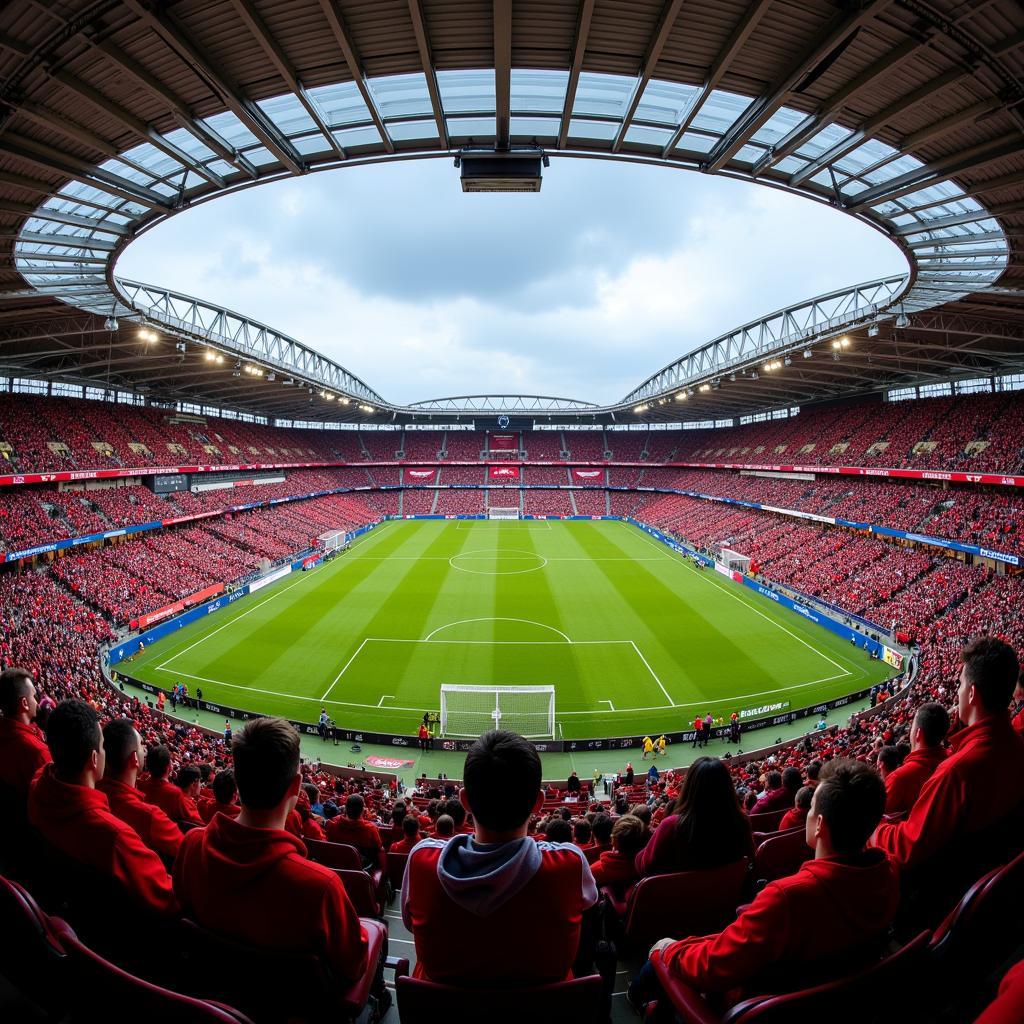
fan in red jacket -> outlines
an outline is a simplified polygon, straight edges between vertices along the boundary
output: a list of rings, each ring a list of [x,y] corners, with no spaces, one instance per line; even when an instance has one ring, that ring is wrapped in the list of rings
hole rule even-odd
[[[354,846],[370,865],[385,868],[386,860],[378,829],[373,823],[364,819],[365,802],[360,794],[351,794],[346,800],[344,813],[332,818],[326,825],[326,836],[329,841]]]
[[[421,841],[422,837],[420,832],[418,818],[414,815],[407,815],[402,822],[403,838],[391,844],[388,852],[409,854],[415,846]]]
[[[779,826],[780,831],[798,827],[805,827],[808,814],[811,806],[814,790],[811,786],[803,786],[797,791],[793,807],[788,810],[781,820]]]
[[[591,863],[591,870],[597,886],[612,886],[621,893],[628,884],[636,880],[639,876],[635,866],[635,860],[639,852],[643,849],[648,838],[648,834],[642,820],[634,815],[627,814],[616,820],[612,829],[612,849],[602,851],[598,859]]]
[[[171,760],[170,750],[163,744],[148,750],[146,765],[149,775],[139,781],[138,786],[148,801],[161,808],[172,820],[189,822],[200,826],[204,824],[194,800],[185,790],[186,788],[167,781]],[[197,787],[199,780],[199,773],[197,768],[185,767],[178,774],[187,773],[186,778],[179,781],[188,781],[188,788]]]
[[[45,840],[69,858],[88,866],[114,880],[143,907],[161,914],[176,911],[176,903],[167,871],[158,855],[145,845],[133,828],[111,813],[106,796],[95,788],[104,766],[103,738],[96,712],[82,700],[67,700],[57,705],[47,722],[48,742],[55,762],[42,768],[31,786],[28,806],[29,820]]]
[[[965,728],[951,738],[952,751],[924,785],[905,822],[880,824],[871,842],[886,852],[901,869],[922,865],[950,843],[1001,822],[1024,803],[1024,738],[1012,728],[1007,708],[1020,670],[1017,655],[1006,642],[993,638],[984,637],[972,641],[961,654],[963,664],[958,691],[958,714]]]
[[[865,843],[884,812],[885,792],[880,778],[865,763],[834,760],[823,770],[806,823],[806,838],[816,855],[795,874],[769,883],[726,929],[717,935],[660,941],[652,948],[651,959],[661,961],[671,973],[701,992],[726,992],[747,986],[769,969],[813,968],[813,964],[862,947],[884,936],[899,904],[899,880],[895,868],[879,850],[865,850]],[[632,998],[643,1003],[657,983],[651,963],[633,981]]]
[[[0,673],[0,711],[4,712],[0,720],[0,783],[20,794],[22,799],[27,798],[30,783],[39,769],[51,761],[51,755],[41,732],[34,722],[38,706],[35,687],[31,674],[25,669],[11,668]]]
[[[1003,978],[996,997],[973,1024],[1019,1024],[1024,1018],[1024,961],[1020,961],[1009,970]]]
[[[167,864],[173,863],[182,839],[182,833],[176,824],[158,807],[146,801],[134,784],[145,758],[145,749],[131,719],[123,718],[109,721],[103,730],[105,758],[104,776],[97,782],[97,789],[106,795],[112,813],[132,827],[147,846],[161,856]]]
[[[208,824],[218,812],[230,818],[238,818],[241,808],[236,799],[237,789],[234,778],[234,772],[230,769],[225,769],[217,773],[210,788],[212,792],[210,799],[200,801],[198,807],[201,816]]]
[[[924,784],[946,757],[943,743],[949,730],[949,714],[944,706],[936,702],[927,702],[917,710],[910,731],[911,751],[900,766],[886,776],[885,783],[887,793],[886,812],[890,814],[909,810],[915,802]]]
[[[579,945],[583,912],[597,901],[597,890],[589,867],[577,846],[534,841],[527,833],[529,818],[543,805],[540,758],[531,743],[511,732],[491,731],[476,740],[463,765],[465,785],[459,797],[475,819],[475,835],[456,835],[446,842],[429,838],[418,844],[408,857],[402,891],[402,919],[414,934],[417,956],[415,976],[445,983],[532,985],[567,979]]]
[[[301,781],[298,732],[289,723],[273,717],[249,720],[233,740],[234,771],[242,808],[237,820],[218,814],[206,828],[186,833],[174,870],[174,887],[185,913],[205,928],[262,948],[318,954],[340,980],[352,982],[367,970],[367,935],[336,873],[308,859],[303,842],[283,829],[285,820],[296,801]]]

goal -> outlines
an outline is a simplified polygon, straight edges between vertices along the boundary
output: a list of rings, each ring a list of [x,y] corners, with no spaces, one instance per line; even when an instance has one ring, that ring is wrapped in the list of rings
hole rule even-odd
[[[485,686],[446,684],[441,686],[440,697],[441,735],[453,737],[476,737],[492,729],[510,730],[528,738],[553,739],[555,727],[555,690],[553,686]]]
[[[345,543],[345,531],[341,530],[330,530],[317,536],[317,548],[325,553],[332,551],[336,551],[344,547]]]
[[[488,518],[494,520],[498,519],[505,520],[518,520],[520,517],[520,511],[518,506],[512,507],[498,507],[492,506],[488,508]]]

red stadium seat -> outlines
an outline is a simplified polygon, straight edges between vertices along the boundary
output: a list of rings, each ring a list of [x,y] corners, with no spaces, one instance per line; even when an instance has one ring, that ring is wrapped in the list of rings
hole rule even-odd
[[[379,899],[377,890],[370,875],[361,869],[351,869],[331,868],[341,880],[357,914],[364,917],[380,917],[383,913],[383,902]]]
[[[766,833],[778,830],[782,820],[789,808],[785,808],[777,811],[762,813],[750,813],[749,818],[752,831]]]
[[[746,857],[735,862],[718,868],[661,875],[641,879],[629,893],[622,922],[624,938],[629,946],[644,951],[657,940],[664,937],[681,938],[689,935],[710,933],[722,928],[734,918],[737,905],[741,902],[748,875],[749,862]]]
[[[813,850],[806,844],[805,831],[802,827],[767,837],[756,849],[753,870],[754,882],[770,881],[795,873],[803,863],[814,855]]]
[[[909,991],[923,969],[929,935],[924,932],[894,953],[846,976],[787,993],[756,995],[745,999],[721,1013],[693,987],[670,974],[660,961],[655,963],[655,970],[667,1004],[677,1017],[690,1024],[857,1024],[889,1024],[893,1019],[893,1005],[904,1005]],[[660,1018],[661,1005],[650,1016]]]
[[[358,850],[352,845],[307,838],[303,840],[306,846],[309,857],[316,862],[328,867],[349,870],[362,870],[362,859]]]
[[[402,1024],[434,1024],[438,1021],[449,1020],[459,1007],[477,1006],[488,1024],[517,1024],[528,1021],[532,1024],[564,1024],[569,1021],[585,1024],[597,1024],[608,1019],[608,1009],[601,975],[591,975],[544,986],[507,989],[459,988],[396,974],[396,986],[399,1014]]]
[[[197,991],[210,998],[222,998],[243,1009],[261,1023],[298,1020],[354,1021],[373,999],[381,1015],[391,1001],[383,983],[383,969],[387,955],[387,927],[382,921],[363,919],[369,942],[368,967],[363,977],[348,987],[340,986],[323,961],[314,954],[254,947],[210,931],[187,919],[183,923],[186,968],[185,975]]]
[[[395,853],[389,852],[387,855],[387,872],[393,891],[397,892],[401,888],[408,857],[408,853]]]

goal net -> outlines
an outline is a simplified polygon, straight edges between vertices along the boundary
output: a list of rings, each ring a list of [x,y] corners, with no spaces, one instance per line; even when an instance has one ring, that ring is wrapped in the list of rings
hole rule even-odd
[[[518,506],[512,507],[498,507],[492,506],[488,508],[488,519],[517,520],[520,518],[520,511]]]
[[[747,556],[727,547],[723,546],[720,551],[718,561],[728,569],[744,573],[749,571],[751,559]]]
[[[317,548],[325,553],[338,550],[344,546],[345,538],[345,531],[341,530],[330,530],[317,536]]]
[[[492,729],[510,730],[529,738],[554,738],[555,722],[555,691],[553,686],[486,686],[443,684],[440,693],[441,736],[462,737],[476,737]]]

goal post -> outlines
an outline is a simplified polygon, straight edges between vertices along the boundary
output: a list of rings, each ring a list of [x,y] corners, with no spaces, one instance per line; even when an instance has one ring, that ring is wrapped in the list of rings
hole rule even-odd
[[[520,511],[518,506],[510,507],[502,507],[490,506],[488,509],[488,519],[495,520],[516,520],[520,519]]]
[[[485,686],[454,684],[442,684],[440,691],[440,723],[441,735],[447,737],[476,737],[492,729],[500,729],[512,731],[531,739],[553,739],[555,730],[555,690],[553,686]]]

